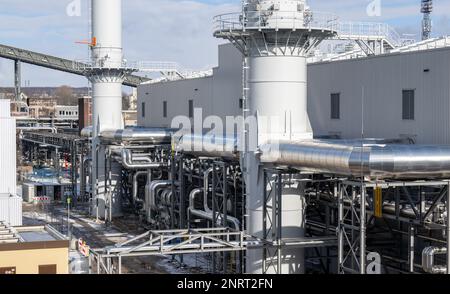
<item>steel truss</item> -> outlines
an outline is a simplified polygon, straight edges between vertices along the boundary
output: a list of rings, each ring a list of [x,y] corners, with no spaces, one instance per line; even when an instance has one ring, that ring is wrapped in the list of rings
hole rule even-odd
[[[207,229],[165,230],[159,231],[150,231],[124,242],[111,247],[107,247],[103,249],[91,249],[89,258],[90,270],[92,273],[93,264],[96,263],[96,273],[117,274],[122,274],[122,258],[129,257],[159,255],[174,255],[217,252],[232,252],[245,250],[248,241],[245,240],[244,232],[236,232],[226,228],[209,228]]]
[[[4,58],[29,64],[78,75],[84,76],[84,72],[80,68],[87,65],[82,63],[62,58],[40,53],[27,50],[4,45],[0,45],[0,58]],[[124,85],[132,87],[136,87],[142,83],[151,80],[144,77],[134,75],[130,75],[125,78]]]
[[[283,274],[281,269],[282,253],[283,248],[291,247],[302,248],[310,248],[331,247],[336,246],[336,236],[307,237],[294,238],[284,238],[282,232],[282,187],[293,183],[293,176],[300,173],[294,170],[284,170],[280,169],[266,168],[264,171],[264,178],[263,187],[265,187],[263,197],[263,238],[261,239],[263,259],[262,268],[263,274],[267,274],[270,270],[277,274]],[[313,180],[305,179],[306,182],[311,182]]]
[[[367,258],[369,253],[367,242],[367,229],[369,225],[375,226],[375,219],[395,221],[408,224],[408,232],[398,231],[400,233],[408,235],[408,260],[409,272],[413,273],[415,265],[415,238],[418,237],[438,242],[448,243],[446,247],[450,249],[449,235],[446,236],[447,242],[418,235],[416,228],[427,227],[433,230],[444,230],[449,231],[450,225],[442,220],[436,217],[437,213],[445,200],[447,208],[450,202],[449,181],[392,182],[377,182],[365,181],[361,182],[344,180],[339,182],[334,191],[334,195],[338,205],[338,226],[337,230],[338,240],[338,273],[342,274],[349,273],[355,273],[364,274],[368,273]],[[382,255],[387,260],[401,263],[400,259]],[[405,214],[404,206],[411,207],[412,213]],[[394,206],[386,206],[386,200],[393,201]],[[389,230],[392,234],[398,232],[388,226]],[[427,206],[426,201],[432,204]],[[449,254],[446,259],[450,260]]]

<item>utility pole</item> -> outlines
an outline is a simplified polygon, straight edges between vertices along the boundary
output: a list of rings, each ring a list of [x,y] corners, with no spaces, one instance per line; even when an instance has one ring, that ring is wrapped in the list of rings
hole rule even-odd
[[[71,198],[69,195],[67,198],[67,230],[68,230],[67,234],[69,238],[69,242],[71,240],[71,236],[70,223],[70,212]]]

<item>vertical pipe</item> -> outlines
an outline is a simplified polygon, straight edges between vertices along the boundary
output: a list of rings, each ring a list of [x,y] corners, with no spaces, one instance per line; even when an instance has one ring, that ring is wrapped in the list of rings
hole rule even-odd
[[[101,255],[98,255],[97,258],[97,274],[100,274],[101,269],[100,265],[100,261]]]
[[[93,102],[92,117],[93,126],[92,143],[92,158],[97,172],[93,180],[93,197],[96,210],[96,217],[102,217],[109,218],[106,209],[110,210],[113,216],[121,215],[121,202],[119,185],[121,167],[115,161],[112,166],[111,179],[108,184],[105,157],[106,148],[101,143],[99,136],[102,131],[108,129],[123,129],[122,108],[122,84],[126,71],[123,66],[122,43],[122,0],[92,0],[92,36],[94,41],[91,50],[91,63],[92,67],[87,74],[92,86],[92,98]],[[105,205],[110,196],[112,200],[107,209]],[[108,196],[108,189],[113,194]]]
[[[360,274],[365,274],[366,272],[366,253],[365,255],[366,247],[366,188],[364,184],[361,187],[361,198],[360,221]]]
[[[265,169],[263,172],[263,188],[264,186],[263,193],[263,211],[262,226],[263,234],[262,234],[264,241],[268,236],[267,232],[268,228],[267,223],[267,203],[268,199],[267,192],[267,172]],[[265,244],[262,252],[263,256],[262,261],[262,273],[264,274],[266,273],[267,263],[267,252],[268,248]]]
[[[88,257],[88,274],[92,274],[92,256],[94,255],[90,254]]]
[[[279,172],[278,175],[278,181],[276,197],[274,200],[276,204],[276,209],[277,221],[277,244],[278,254],[277,258],[278,266],[277,264],[278,270],[278,274],[282,274],[282,266],[281,262],[282,256],[281,257],[282,246],[281,248],[282,242],[282,202],[283,180],[281,172]]]
[[[223,199],[222,197],[223,203],[223,215],[222,226],[226,227],[227,225],[227,216],[228,210],[227,199],[228,201],[227,195],[228,191],[227,190],[227,168],[225,164],[223,163],[222,171],[223,181]],[[223,252],[223,273],[226,274],[227,268],[228,257],[228,253],[227,252]]]
[[[21,62],[20,60],[16,60],[14,61],[15,77],[15,97],[16,101],[20,101],[21,97],[20,98],[21,92]]]
[[[410,226],[409,243],[409,262],[410,270],[409,268],[410,273],[414,273],[414,263],[415,237],[415,229],[413,225]]]
[[[337,183],[338,189],[338,243],[338,273],[341,274],[343,273],[343,265],[344,249],[343,222],[344,213],[343,196],[343,192],[341,184]],[[335,196],[336,194],[336,189],[335,191]]]
[[[212,227],[215,228],[216,226],[216,178],[216,165],[217,164],[213,163],[212,173],[212,213],[213,217],[212,222]],[[212,254],[212,262],[213,272],[215,275],[216,271],[216,254],[214,251]],[[207,194],[205,193],[204,197],[207,197]]]
[[[447,217],[447,230],[446,234],[447,240],[447,274],[450,274],[450,182],[448,182],[447,185],[448,186],[447,193],[447,201],[446,205]]]

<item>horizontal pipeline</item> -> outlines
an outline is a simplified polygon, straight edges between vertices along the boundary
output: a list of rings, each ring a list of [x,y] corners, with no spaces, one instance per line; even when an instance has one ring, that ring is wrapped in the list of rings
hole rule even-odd
[[[334,142],[315,140],[299,141],[270,142],[261,146],[261,162],[300,168],[308,171],[360,177],[361,176],[374,179],[390,178],[413,179],[438,178],[450,178],[450,146],[430,145],[372,144],[342,144]]]

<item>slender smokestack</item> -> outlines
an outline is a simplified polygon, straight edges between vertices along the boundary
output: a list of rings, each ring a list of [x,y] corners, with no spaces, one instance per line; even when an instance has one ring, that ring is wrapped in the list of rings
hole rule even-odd
[[[112,130],[123,129],[122,108],[122,83],[127,72],[123,66],[122,41],[122,0],[92,0],[92,67],[87,74],[92,83],[93,101],[92,161],[93,165],[92,183],[93,201],[93,214],[99,218],[109,219],[115,215],[119,215],[121,207],[119,191],[115,186],[119,183],[121,171],[119,164],[107,159],[105,146],[100,144],[99,134],[105,130]]]

